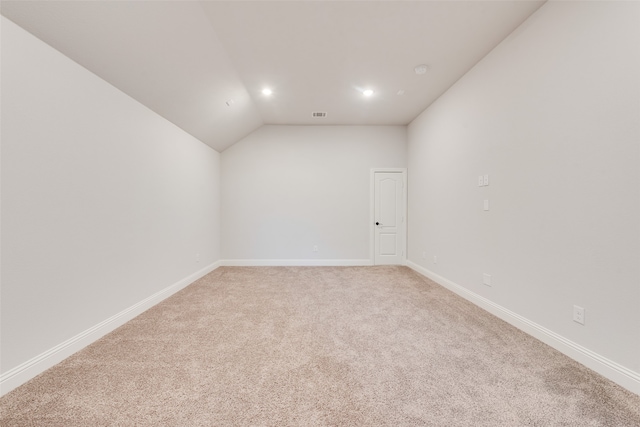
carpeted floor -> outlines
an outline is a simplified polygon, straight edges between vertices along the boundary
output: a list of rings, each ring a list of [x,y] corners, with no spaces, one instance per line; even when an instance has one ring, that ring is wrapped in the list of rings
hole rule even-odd
[[[222,267],[78,353],[0,399],[1,426],[476,426],[640,426],[640,398],[405,267]]]

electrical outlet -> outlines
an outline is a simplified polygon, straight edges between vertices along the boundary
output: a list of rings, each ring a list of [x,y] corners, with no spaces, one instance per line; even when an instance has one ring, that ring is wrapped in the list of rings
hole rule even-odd
[[[479,177],[478,175],[478,186],[480,187],[484,185],[484,178],[481,174]]]
[[[585,309],[576,305],[574,305],[573,310],[573,320],[578,323],[584,325],[585,323]]]
[[[489,184],[489,175],[484,175],[483,178],[483,184],[484,186],[488,186]]]
[[[427,259],[427,255],[426,252],[423,251],[422,254],[422,259],[425,260]]]
[[[315,245],[313,247],[313,252],[318,252],[318,247],[319,246]]]
[[[200,259],[200,254],[198,253],[196,253],[195,258],[196,263],[199,263]]]
[[[487,286],[491,287],[491,275],[484,273],[483,276],[483,284]]]
[[[433,263],[436,264],[437,264],[437,257],[435,254],[433,257]]]

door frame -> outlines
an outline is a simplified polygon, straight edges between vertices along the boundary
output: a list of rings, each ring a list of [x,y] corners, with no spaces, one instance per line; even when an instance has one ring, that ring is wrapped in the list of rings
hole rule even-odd
[[[370,249],[370,261],[371,265],[375,265],[375,212],[375,174],[378,173],[390,172],[395,173],[402,173],[403,190],[402,201],[402,205],[404,218],[399,235],[400,234],[403,240],[401,249],[402,251],[402,265],[406,265],[407,257],[407,224],[408,220],[407,209],[407,195],[408,191],[407,182],[407,168],[370,168],[370,241],[369,245]]]

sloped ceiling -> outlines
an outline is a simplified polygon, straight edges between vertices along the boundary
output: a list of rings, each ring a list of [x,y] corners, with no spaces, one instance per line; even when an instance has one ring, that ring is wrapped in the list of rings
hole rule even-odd
[[[222,151],[263,124],[406,125],[544,3],[540,1],[238,1],[76,1],[1,1],[2,14],[121,90],[218,151]],[[429,65],[426,73],[418,76],[413,69],[420,64]],[[320,119],[311,117],[314,111],[327,112],[327,117]],[[270,97],[262,95],[261,90],[267,86],[274,91]],[[362,91],[367,88],[375,90],[371,97],[363,96]]]

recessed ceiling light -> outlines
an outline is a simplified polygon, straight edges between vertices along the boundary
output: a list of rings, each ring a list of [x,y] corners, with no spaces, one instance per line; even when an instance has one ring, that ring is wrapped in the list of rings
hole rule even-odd
[[[367,89],[363,91],[363,95],[367,97],[369,97],[373,95],[374,91],[371,89]]]
[[[267,88],[265,88],[262,90],[262,94],[266,96],[270,96],[273,93],[271,89]]]
[[[416,66],[414,69],[415,73],[419,75],[425,74],[429,69],[429,66],[425,64],[423,64]]]

